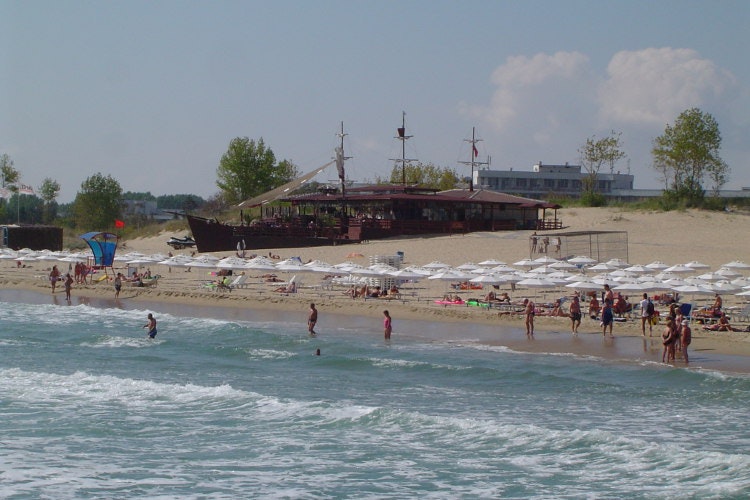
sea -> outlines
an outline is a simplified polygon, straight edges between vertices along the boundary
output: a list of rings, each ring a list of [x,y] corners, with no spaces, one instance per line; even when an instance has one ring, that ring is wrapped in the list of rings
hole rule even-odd
[[[138,304],[118,305],[79,303],[44,297],[18,302],[0,293],[0,498],[9,499],[153,498],[158,499],[317,498],[521,498],[525,499],[606,498],[746,498],[750,495],[750,376],[711,369],[669,366],[654,362],[613,360],[587,355],[520,352],[509,348],[459,340],[467,332],[456,330],[456,341],[399,334],[399,319],[395,317],[393,339],[384,341],[380,317],[368,322],[322,316],[317,337],[307,335],[304,314],[267,316],[248,311],[238,316],[217,309],[210,314],[188,308],[157,311]],[[150,341],[143,326],[150,311],[156,315],[159,334]]]

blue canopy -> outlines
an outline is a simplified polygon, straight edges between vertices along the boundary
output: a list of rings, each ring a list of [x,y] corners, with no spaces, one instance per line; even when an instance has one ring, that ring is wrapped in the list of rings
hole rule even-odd
[[[107,267],[112,267],[116,250],[118,239],[116,234],[104,232],[89,232],[80,236],[81,239],[85,240],[93,252],[95,265]]]

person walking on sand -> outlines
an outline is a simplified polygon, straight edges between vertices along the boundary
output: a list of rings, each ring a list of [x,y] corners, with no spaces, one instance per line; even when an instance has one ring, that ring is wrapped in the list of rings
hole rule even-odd
[[[649,336],[652,336],[653,332],[653,328],[652,319],[655,311],[653,302],[649,298],[647,293],[643,293],[643,299],[640,303],[641,311],[641,320],[642,336],[645,337],[646,333],[645,334],[646,322],[649,326]]]
[[[525,320],[526,332],[528,337],[533,337],[534,333],[534,324],[535,306],[533,302],[526,297],[523,302],[525,309],[524,308]]]
[[[56,265],[54,265],[51,270],[49,276],[49,280],[51,284],[52,292],[53,293],[55,293],[57,282],[59,281],[61,274]]]
[[[572,324],[572,333],[577,335],[578,331],[578,327],[580,326],[582,315],[579,297],[577,295],[573,297],[571,304],[569,308],[569,312]]]
[[[148,322],[142,327],[144,328],[148,328],[148,334],[149,338],[154,339],[157,334],[156,321],[152,313],[149,313],[147,317],[148,318]]]
[[[601,323],[603,330],[603,336],[606,337],[607,329],[609,328],[610,337],[613,337],[613,324],[614,320],[613,307],[611,300],[605,300],[603,310],[602,308]]]
[[[384,330],[384,336],[385,340],[390,340],[392,331],[392,319],[390,315],[388,310],[383,310],[384,318],[383,322]]]
[[[115,296],[116,300],[119,296],[122,286],[122,274],[118,272],[114,280]]]
[[[73,282],[73,279],[70,274],[71,273],[67,273],[64,282],[64,286],[66,295],[66,299],[69,303],[71,300],[71,290]]]
[[[315,336],[317,334],[314,330],[317,320],[318,316],[318,312],[316,308],[314,303],[311,303],[309,312],[308,317],[308,331],[311,336]]]

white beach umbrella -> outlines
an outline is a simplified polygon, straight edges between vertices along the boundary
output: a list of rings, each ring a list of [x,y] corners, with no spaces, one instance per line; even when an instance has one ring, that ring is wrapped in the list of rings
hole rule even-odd
[[[653,281],[641,281],[640,284],[643,288],[643,291],[657,291],[670,290],[669,286],[659,282]]]
[[[532,274],[550,274],[556,271],[552,268],[548,266],[544,265],[544,266],[537,267],[530,270],[528,272]]]
[[[683,286],[691,285],[692,284],[683,279],[679,278],[672,278],[664,281],[665,284],[673,288]],[[700,286],[707,286],[705,285],[695,284],[693,285]]]
[[[718,274],[714,272],[708,272],[710,273],[705,273],[698,276],[696,277],[699,279],[706,281],[716,281],[726,279],[727,277],[720,274]]]
[[[730,268],[724,267],[723,267],[716,271],[716,275],[717,273],[725,278],[733,278],[742,276],[741,273],[734,271],[735,270]]]
[[[733,279],[729,282],[732,284],[741,287],[739,288],[743,288],[747,286],[750,286],[750,279],[742,277],[738,277],[738,278]]]
[[[352,274],[360,276],[367,276],[374,277],[386,275],[386,271],[375,268],[375,269],[368,267],[363,267],[361,268],[352,268],[349,272]]]
[[[623,292],[642,292],[647,290],[642,283],[622,283],[624,284],[619,284],[613,288],[614,291]]]
[[[472,275],[450,268],[445,270],[428,277],[429,280],[459,281],[464,281],[469,279],[473,277]]]
[[[586,291],[596,291],[602,289],[601,285],[594,283],[590,281],[579,281],[577,282],[573,282],[564,286],[567,288],[569,288]]]
[[[611,287],[618,285],[616,284],[618,283],[611,278],[607,277],[601,278],[595,278],[591,281],[601,286],[602,288],[605,284]]]
[[[559,262],[559,260],[548,256],[544,256],[533,260],[534,264],[551,264],[557,262]]]
[[[670,279],[678,279],[680,278],[677,274],[668,272],[662,272],[655,275],[653,279],[660,281],[666,281]]]
[[[515,284],[525,279],[520,273],[508,273],[506,274],[501,274],[500,276],[503,280],[504,281],[510,283]]]
[[[491,267],[498,266],[506,264],[505,262],[499,260],[493,259],[489,259],[479,263],[480,266],[486,266]]]
[[[231,257],[226,257],[220,260],[216,263],[216,267],[222,269],[242,269],[247,265],[247,261],[238,257],[230,256]]]
[[[686,285],[682,286],[678,286],[673,288],[673,290],[687,295],[714,295],[716,292],[712,289],[704,286],[694,285]]]
[[[576,256],[569,259],[567,259],[567,262],[574,264],[587,265],[594,264],[598,261],[590,257],[586,256]]]
[[[618,269],[618,267],[614,266],[604,263],[599,263],[588,268],[587,270],[598,271],[613,271]]]
[[[701,270],[710,269],[710,266],[704,263],[702,263],[698,261],[692,261],[685,264],[684,263],[685,266],[695,270]]]
[[[618,269],[609,273],[609,276],[614,277],[612,278],[619,277],[635,277],[638,275],[635,273],[631,272],[624,269]]]
[[[276,266],[270,261],[267,262],[260,260],[253,262],[246,262],[244,267],[241,269],[251,269],[255,271],[276,271]]]
[[[711,288],[716,292],[727,293],[733,293],[741,290],[741,287],[734,285],[727,281],[714,282],[716,283],[711,284]]]
[[[455,269],[457,269],[463,271],[471,271],[475,269],[480,268],[481,266],[475,263],[471,262],[467,262],[456,267]]]
[[[153,260],[146,256],[143,257],[127,261],[125,264],[128,266],[138,266],[153,265],[158,263],[157,261]]]
[[[530,259],[523,259],[519,261],[512,264],[518,266],[527,267],[531,267],[535,265],[534,261]]]
[[[638,274],[646,274],[652,272],[652,269],[650,269],[644,266],[640,265],[634,265],[626,268],[624,268],[624,270],[630,272]]]
[[[687,266],[678,264],[679,265],[674,265],[667,268],[662,271],[664,272],[683,274],[693,273],[696,271],[695,270]]]
[[[738,261],[736,260],[722,265],[721,267],[723,268],[738,269],[750,269],[750,264],[748,264],[742,261]]]
[[[451,267],[449,265],[439,261],[433,261],[429,263],[422,266],[423,268],[428,269],[433,271],[438,270],[447,269]]]
[[[484,275],[478,276],[469,280],[470,282],[488,285],[498,285],[502,284],[506,282],[501,275],[493,274],[488,274]]]
[[[518,271],[516,268],[509,266],[505,264],[502,264],[495,267],[491,268],[491,271],[497,273],[513,273]]]
[[[542,277],[537,277],[535,278],[527,278],[517,282],[515,285],[528,288],[555,288],[559,284],[552,280]]]
[[[549,265],[550,268],[558,269],[576,269],[577,267],[575,265],[565,261],[559,261]]]
[[[396,278],[402,280],[407,280],[416,281],[425,278],[425,275],[408,269],[402,269],[394,271],[386,273],[389,275]]]
[[[661,261],[655,261],[643,266],[645,267],[652,270],[653,271],[658,271],[663,270],[669,267],[668,265]]]
[[[734,294],[737,296],[750,296],[750,290],[745,290],[745,291]]]
[[[618,258],[614,258],[607,261],[606,262],[607,265],[613,266],[617,268],[623,268],[628,267],[631,265],[629,263],[622,259]]]

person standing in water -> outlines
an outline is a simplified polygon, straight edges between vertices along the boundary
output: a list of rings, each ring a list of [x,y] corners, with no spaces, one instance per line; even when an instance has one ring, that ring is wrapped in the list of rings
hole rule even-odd
[[[116,299],[119,298],[120,290],[121,292],[122,282],[122,274],[118,272],[114,280],[115,296]]]
[[[383,324],[384,328],[384,337],[387,341],[391,338],[392,328],[392,319],[390,315],[388,310],[383,310],[384,318]]]
[[[310,309],[308,317],[308,330],[310,335],[312,336],[316,335],[314,328],[316,324],[318,316],[318,312],[316,308],[314,303],[310,303]]]
[[[152,313],[149,313],[147,319],[148,317],[148,322],[142,327],[144,328],[148,328],[148,336],[153,339],[157,334],[157,330],[156,325],[157,323]]]
[[[73,279],[70,274],[71,273],[67,273],[64,282],[64,286],[66,295],[66,299],[69,303],[71,300],[71,290],[73,282]]]

